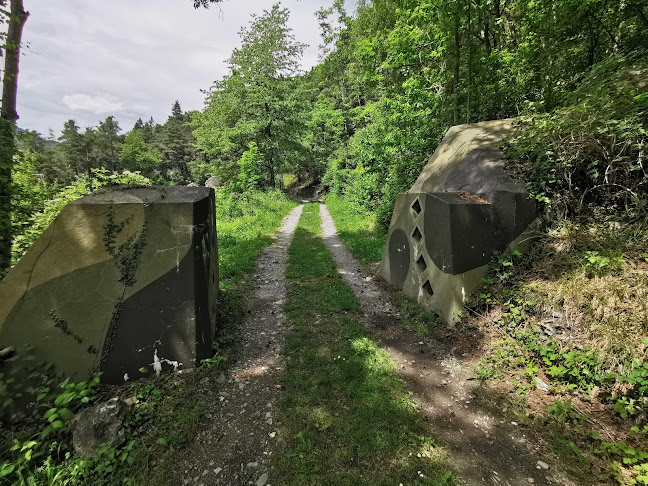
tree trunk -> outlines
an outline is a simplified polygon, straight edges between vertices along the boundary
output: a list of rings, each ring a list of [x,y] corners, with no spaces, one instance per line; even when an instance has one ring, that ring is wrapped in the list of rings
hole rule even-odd
[[[14,155],[16,150],[15,141],[15,124],[18,117],[16,109],[17,88],[20,48],[23,28],[29,14],[23,10],[23,0],[10,0],[10,15],[6,40],[5,55],[5,68],[3,84],[0,130],[0,277],[2,277],[11,264],[11,249],[13,240],[11,218],[11,181]]]
[[[468,21],[467,25],[468,33],[466,37],[468,42],[468,76],[467,99],[467,109],[466,122],[470,124],[471,112],[472,71],[472,59],[473,55],[472,48],[472,27],[471,23],[472,11],[472,0],[468,0]]]
[[[453,84],[454,98],[453,121],[456,126],[459,122],[459,98],[458,94],[459,88],[460,64],[460,14],[461,10],[460,3],[456,3],[457,8],[454,17],[454,36],[455,58],[454,75]]]

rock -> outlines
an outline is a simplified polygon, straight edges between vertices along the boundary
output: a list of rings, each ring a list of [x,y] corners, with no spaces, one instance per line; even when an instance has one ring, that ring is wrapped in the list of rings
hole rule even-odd
[[[227,380],[227,379],[224,373],[220,373],[220,374],[216,380],[216,383],[220,384],[224,384]]]
[[[555,319],[558,319],[563,317],[563,314],[559,312],[555,311],[552,313],[552,317]]]
[[[549,466],[548,464],[544,462],[539,460],[537,463],[538,468],[545,470],[546,470],[550,467]]]
[[[199,187],[199,185],[197,183],[193,182],[190,183],[186,186],[189,187]]]
[[[222,180],[220,177],[216,176],[211,176],[213,177],[208,178],[206,182],[205,181],[205,186],[211,188],[216,189],[222,185]]]
[[[72,419],[71,426],[73,434],[73,444],[76,452],[86,459],[93,459],[104,445],[109,443],[113,446],[121,446],[125,441],[125,436],[122,421],[129,407],[117,397],[83,410]]]
[[[133,396],[123,400],[123,403],[129,408],[130,408],[137,404],[138,400],[136,396]]]
[[[530,477],[529,479],[528,477],[528,483],[532,484],[536,483],[535,482],[534,478]]]
[[[545,392],[549,392],[550,390],[549,385],[539,378],[536,378],[536,388],[540,390]]]
[[[255,486],[265,486],[267,482],[268,478],[268,473],[264,473],[259,477],[255,483]]]

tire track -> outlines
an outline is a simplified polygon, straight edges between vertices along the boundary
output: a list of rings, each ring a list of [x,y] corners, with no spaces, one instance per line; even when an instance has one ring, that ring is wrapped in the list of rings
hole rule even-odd
[[[273,475],[269,465],[275,442],[279,441],[273,421],[273,407],[278,391],[276,387],[283,367],[281,355],[285,337],[283,305],[286,298],[287,288],[285,274],[288,258],[287,252],[303,209],[304,203],[288,213],[276,235],[274,243],[263,251],[257,262],[257,268],[254,276],[255,294],[247,301],[249,311],[240,328],[239,361],[212,381],[206,377],[201,384],[204,392],[214,395],[210,402],[205,428],[185,451],[177,469],[177,476],[170,484],[211,486],[216,485],[241,486],[251,484],[258,486],[269,485]]]
[[[350,286],[360,303],[363,322],[380,341],[380,346],[389,353],[398,368],[398,374],[405,382],[420,410],[431,423],[439,440],[450,451],[450,459],[465,485],[521,486],[530,484],[547,485],[574,485],[571,481],[559,474],[555,465],[548,470],[543,468],[548,460],[536,456],[533,446],[515,422],[509,424],[499,410],[475,402],[473,393],[480,385],[449,350],[447,345],[406,329],[397,310],[390,304],[387,295],[364,274],[362,268],[340,239],[329,211],[325,204],[320,205],[321,226],[325,244],[345,282]],[[538,460],[543,460],[543,466],[538,465]]]

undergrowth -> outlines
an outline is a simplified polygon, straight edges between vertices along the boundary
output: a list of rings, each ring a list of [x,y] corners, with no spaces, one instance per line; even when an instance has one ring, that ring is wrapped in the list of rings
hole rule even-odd
[[[606,233],[594,223],[578,226],[580,235],[571,234],[571,243],[563,256],[560,240],[552,233],[529,254],[495,255],[480,290],[468,304],[472,311],[487,317],[502,335],[475,369],[481,380],[500,378],[508,380],[519,397],[524,398],[541,383],[557,397],[537,423],[541,432],[550,437],[554,452],[563,462],[567,470],[583,480],[592,473],[601,480],[611,479],[621,484],[647,484],[648,442],[643,434],[648,412],[648,363],[644,359],[648,341],[643,323],[646,318],[645,304],[633,309],[632,319],[638,333],[623,343],[609,344],[614,341],[612,335],[598,341],[592,337],[623,331],[618,318],[626,303],[617,298],[612,300],[609,314],[617,316],[615,322],[606,322],[606,316],[597,314],[598,299],[592,299],[593,292],[614,293],[619,289],[601,287],[600,282],[631,277],[644,292],[647,286],[632,272],[645,272],[645,262],[635,261],[637,239],[628,237],[620,239],[591,238]],[[620,434],[603,439],[601,426],[584,412],[574,410],[573,400],[589,403],[595,400],[609,407],[607,414],[620,430],[621,441],[616,439]],[[573,293],[561,292],[561,281],[578,282]],[[629,225],[623,231],[636,232],[637,228]],[[551,258],[557,248],[561,248],[557,259]],[[592,315],[599,315],[599,321],[592,321]],[[586,302],[580,295],[590,295]]]

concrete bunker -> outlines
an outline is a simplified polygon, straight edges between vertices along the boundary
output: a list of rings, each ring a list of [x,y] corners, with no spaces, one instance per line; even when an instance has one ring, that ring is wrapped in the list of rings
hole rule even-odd
[[[535,206],[523,184],[513,180],[505,171],[501,152],[498,147],[503,138],[513,132],[512,119],[453,126],[448,132],[409,191],[398,195],[382,257],[382,273],[385,279],[428,309],[439,311],[449,325],[456,321],[462,310],[466,297],[480,285],[494,251],[506,251],[525,247],[533,233],[532,224],[536,218]]]
[[[215,333],[218,287],[218,262],[214,190],[206,187],[112,187],[69,203],[0,284],[0,347],[13,346],[16,350],[16,361],[4,365],[19,366],[22,359],[29,358],[54,365],[56,370],[76,380],[84,379],[101,370],[103,383],[119,383],[142,376],[141,367],[153,372],[192,368],[211,355],[213,337]]]

